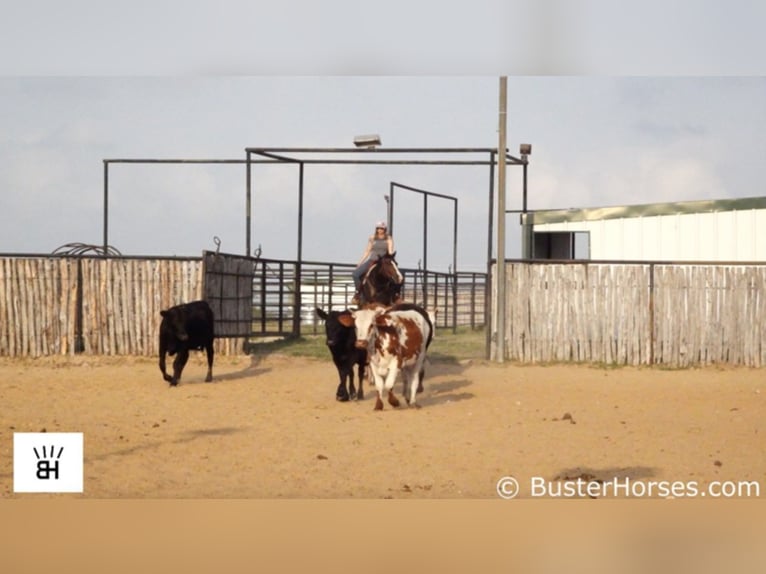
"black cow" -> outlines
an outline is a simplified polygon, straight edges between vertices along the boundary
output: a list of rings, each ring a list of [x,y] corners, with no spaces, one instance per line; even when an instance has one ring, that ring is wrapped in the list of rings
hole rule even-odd
[[[208,370],[205,382],[212,381],[214,326],[213,312],[206,301],[195,301],[169,308],[160,312],[163,318],[160,326],[159,343],[159,366],[164,379],[169,382],[171,386],[177,385],[184,367],[188,359],[190,350],[200,350],[205,349],[207,354]],[[165,353],[172,355],[177,354],[173,364],[173,377],[166,374]]]
[[[316,307],[316,314],[325,321],[326,343],[331,353],[333,361],[337,368],[340,380],[336,393],[336,400],[341,401],[347,401],[355,398],[359,400],[364,399],[363,385],[364,373],[367,360],[367,349],[359,349],[355,347],[356,336],[353,318],[350,311],[332,311],[328,313]],[[354,365],[358,365],[358,392],[354,385]]]

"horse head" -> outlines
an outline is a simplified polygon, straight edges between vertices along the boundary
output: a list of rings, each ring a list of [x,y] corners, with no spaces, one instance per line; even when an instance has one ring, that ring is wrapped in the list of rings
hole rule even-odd
[[[377,262],[377,266],[379,270],[389,281],[398,282],[398,274],[396,268],[396,259],[395,261],[396,252],[389,254],[385,254],[379,257]]]
[[[399,281],[399,276],[396,268],[395,253],[391,254],[386,254],[379,257],[368,274],[363,285],[363,298],[366,303],[377,302],[387,305],[391,304],[397,293],[397,289]]]

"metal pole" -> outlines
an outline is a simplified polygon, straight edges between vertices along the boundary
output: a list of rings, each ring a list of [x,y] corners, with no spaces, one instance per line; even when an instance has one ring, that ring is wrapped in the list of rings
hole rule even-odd
[[[507,108],[507,76],[501,76],[499,87],[499,129],[498,152],[499,156],[498,175],[497,244],[496,282],[497,298],[496,321],[496,349],[495,360],[500,363],[504,363],[505,355],[505,253],[506,168],[507,140],[506,126]]]
[[[393,237],[394,221],[394,196],[395,186],[394,182],[390,182],[389,212],[389,232]]]
[[[493,249],[492,245],[494,232],[494,206],[495,152],[494,150],[490,152],[488,218],[487,261],[485,292],[484,318],[485,332],[485,358],[490,359],[492,354],[491,325],[493,315],[491,286],[492,268]]]
[[[104,193],[103,208],[103,252],[105,256],[108,251],[108,160],[103,160],[103,189]]]
[[[300,264],[302,261],[303,228],[304,210],[304,165],[301,161],[299,165],[299,180],[298,213],[298,233],[297,256],[297,260]]]
[[[428,206],[428,195],[423,193],[423,202],[424,200],[423,209],[423,307],[427,309],[428,299],[427,288],[428,284],[427,273],[428,273],[427,254],[427,238]]]
[[[298,210],[298,237],[297,258],[295,274],[295,283],[293,313],[293,333],[296,337],[301,335],[300,317],[302,303],[301,298],[302,266],[303,223],[304,213],[304,162],[299,163],[299,187]]]
[[[523,202],[522,209],[525,214],[528,210],[527,197],[528,199],[527,188],[527,172],[528,160],[526,156],[523,156]]]
[[[458,219],[458,199],[455,197],[454,204],[453,229],[453,311],[453,333],[456,333],[457,321],[457,297],[458,293],[457,286],[457,281],[458,277],[457,272],[457,257],[456,253],[457,247]]]
[[[245,255],[249,257],[251,254],[251,184],[252,186],[251,177],[251,152],[246,150],[246,236]]]
[[[521,219],[522,229],[522,259],[533,259],[533,237],[532,226],[529,219],[527,200],[527,173],[528,159],[523,155],[523,186],[522,209]]]

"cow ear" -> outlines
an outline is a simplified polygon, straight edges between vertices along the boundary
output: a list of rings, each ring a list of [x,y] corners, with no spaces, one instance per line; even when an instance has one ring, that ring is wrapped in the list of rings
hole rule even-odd
[[[321,319],[326,320],[328,316],[326,312],[320,308],[316,307],[318,308],[315,308],[317,314]]]
[[[162,317],[166,317],[168,314],[169,313],[165,310],[161,310],[160,313],[160,314]]]
[[[342,314],[338,316],[338,320],[340,324],[346,327],[353,327],[355,323],[354,324],[354,319],[352,315],[350,314]]]

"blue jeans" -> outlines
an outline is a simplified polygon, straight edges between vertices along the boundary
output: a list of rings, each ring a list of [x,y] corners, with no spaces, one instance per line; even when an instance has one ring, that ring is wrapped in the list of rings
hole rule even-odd
[[[361,287],[361,282],[362,278],[367,271],[370,267],[373,262],[373,257],[369,255],[366,259],[359,264],[352,273],[353,278],[356,290],[359,291]]]

